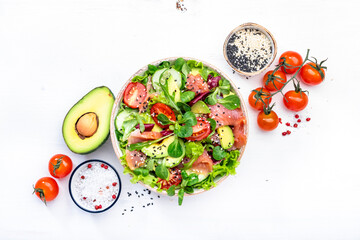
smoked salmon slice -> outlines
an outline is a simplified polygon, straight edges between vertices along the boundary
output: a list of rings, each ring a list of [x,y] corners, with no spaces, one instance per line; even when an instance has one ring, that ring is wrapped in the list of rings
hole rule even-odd
[[[191,168],[189,170],[198,174],[201,174],[206,175],[212,171],[213,163],[212,159],[211,159],[206,150],[204,150],[203,154],[199,156],[197,160],[193,163]]]
[[[145,165],[146,158],[147,158],[145,154],[139,151],[135,151],[137,150],[132,151],[126,150],[126,160],[128,167],[132,170],[137,169],[135,168],[141,167]]]
[[[204,93],[209,91],[209,88],[207,82],[202,78],[200,74],[198,74],[195,76],[191,74],[189,74],[187,78],[187,81],[185,87],[189,90],[195,92],[195,94],[199,94]]]
[[[152,140],[155,140],[162,137],[162,134],[159,132],[146,131],[142,133],[141,133],[139,129],[137,129],[131,133],[128,139],[128,144],[132,144],[136,143],[141,142]]]
[[[220,104],[216,104],[212,106],[209,106],[210,112],[209,117],[215,120],[216,122],[216,128],[218,128],[222,126],[230,126],[234,127],[232,128],[234,135],[235,140],[234,145],[237,149],[241,148],[242,146],[246,144],[247,140],[245,133],[246,118],[240,108],[238,108],[234,110],[230,110],[224,107],[224,106]]]

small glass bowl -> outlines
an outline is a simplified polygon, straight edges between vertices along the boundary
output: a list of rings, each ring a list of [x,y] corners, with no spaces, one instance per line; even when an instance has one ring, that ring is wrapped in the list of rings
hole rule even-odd
[[[82,163],[75,168],[70,177],[69,184],[69,192],[72,199],[75,204],[81,209],[87,212],[92,213],[98,213],[103,212],[111,208],[117,201],[120,195],[121,191],[121,180],[119,175],[113,166],[106,162],[101,160],[95,159],[91,159],[93,160],[88,160]],[[92,208],[90,202],[93,200],[86,198],[88,197],[83,196],[81,192],[76,191],[77,186],[75,185],[87,177],[86,171],[90,171],[95,170],[99,167],[104,169],[98,170],[102,172],[109,171],[113,171],[115,178],[113,182],[118,183],[114,186],[109,182],[108,186],[106,186],[104,190],[97,191],[100,192],[108,192],[112,191],[117,194],[115,200],[111,195],[109,199],[111,203],[99,209]],[[91,164],[91,168],[88,168],[89,164]],[[108,166],[105,168],[100,165]]]

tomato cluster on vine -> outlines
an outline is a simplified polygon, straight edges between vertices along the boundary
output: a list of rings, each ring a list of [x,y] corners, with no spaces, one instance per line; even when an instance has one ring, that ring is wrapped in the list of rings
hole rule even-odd
[[[322,65],[326,60],[322,61],[318,63],[316,58],[313,57],[314,61],[309,58],[309,50],[308,50],[304,61],[299,53],[292,51],[285,52],[280,56],[278,65],[273,70],[266,72],[262,79],[262,87],[255,88],[250,94],[248,100],[251,107],[259,111],[257,119],[258,125],[262,130],[269,131],[276,129],[279,123],[279,118],[274,110],[272,110],[275,104],[270,105],[273,96],[279,93],[281,93],[283,97],[283,105],[289,110],[298,112],[306,108],[308,104],[308,91],[301,89],[300,82],[297,78],[298,74],[302,82],[308,85],[317,85],[324,81],[326,67]],[[292,81],[294,89],[283,93],[285,86]]]

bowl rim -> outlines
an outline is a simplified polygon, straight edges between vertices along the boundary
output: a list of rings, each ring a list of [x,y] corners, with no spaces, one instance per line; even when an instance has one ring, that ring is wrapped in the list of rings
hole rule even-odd
[[[144,66],[134,73],[124,84],[117,95],[114,102],[112,111],[111,115],[110,126],[110,135],[113,148],[116,155],[119,161],[122,155],[115,132],[115,119],[117,115],[118,109],[119,104],[126,87],[131,81],[134,77],[143,73],[148,69],[149,64],[157,66],[159,64],[164,61],[172,62],[179,58],[183,58],[185,61],[192,60],[203,63],[203,65],[209,67],[217,72],[221,76],[229,81],[232,88],[240,99],[241,104],[241,108],[243,112],[246,119],[245,132],[246,137],[248,142],[249,128],[249,123],[247,107],[246,108],[245,102],[239,90],[234,83],[229,77],[216,67],[209,63],[205,61],[196,58],[190,57],[181,57],[169,57],[160,59],[152,62]],[[166,191],[157,192],[157,188],[154,188],[140,181],[138,183],[154,192],[158,194],[167,195]],[[185,196],[196,195],[210,190],[214,188],[213,186],[208,190],[200,189],[190,194],[185,193]],[[247,143],[241,148],[240,154],[237,160],[240,162],[245,150]],[[217,186],[226,179],[229,175],[219,178],[216,182]],[[177,190],[176,192],[174,196],[177,196]],[[122,168],[124,166],[121,164]]]
[[[276,57],[277,53],[277,43],[274,37],[269,30],[262,26],[258,24],[250,22],[247,22],[236,27],[229,33],[224,42],[223,47],[223,54],[225,59],[231,68],[240,74],[244,76],[249,77],[254,76],[259,74],[265,70],[272,64]],[[272,57],[271,59],[266,66],[259,70],[255,72],[245,72],[240,70],[234,66],[233,65],[228,58],[226,50],[230,37],[239,30],[247,27],[257,29],[264,33],[268,36],[273,45],[274,50],[273,51]]]
[[[68,187],[70,196],[74,203],[81,209],[87,212],[92,213],[100,213],[106,211],[116,204],[115,203],[119,200],[122,188],[122,186],[121,179],[118,173],[114,167],[110,164],[102,160],[98,159],[89,159],[91,160],[87,160],[78,165],[72,172],[70,177]],[[113,169],[116,174],[117,177],[119,182],[119,192],[115,200],[106,208],[99,211],[93,211],[85,208],[80,205],[74,198],[71,188],[73,177],[79,168],[88,163],[90,163],[91,162],[98,162],[103,163],[107,165],[112,169]]]

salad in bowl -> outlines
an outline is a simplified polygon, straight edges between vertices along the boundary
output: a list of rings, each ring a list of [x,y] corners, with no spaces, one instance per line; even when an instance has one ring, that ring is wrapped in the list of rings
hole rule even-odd
[[[246,144],[248,131],[246,110],[240,95],[232,83],[216,68],[204,62],[192,59],[172,58],[152,63],[135,73],[120,92],[115,102],[112,114],[111,129],[111,136],[114,149],[124,168],[124,173],[132,175],[131,183],[140,182],[150,189],[165,192],[170,196],[177,195],[181,206],[184,195],[202,192],[210,189],[230,174],[236,174],[235,170],[238,165]]]

